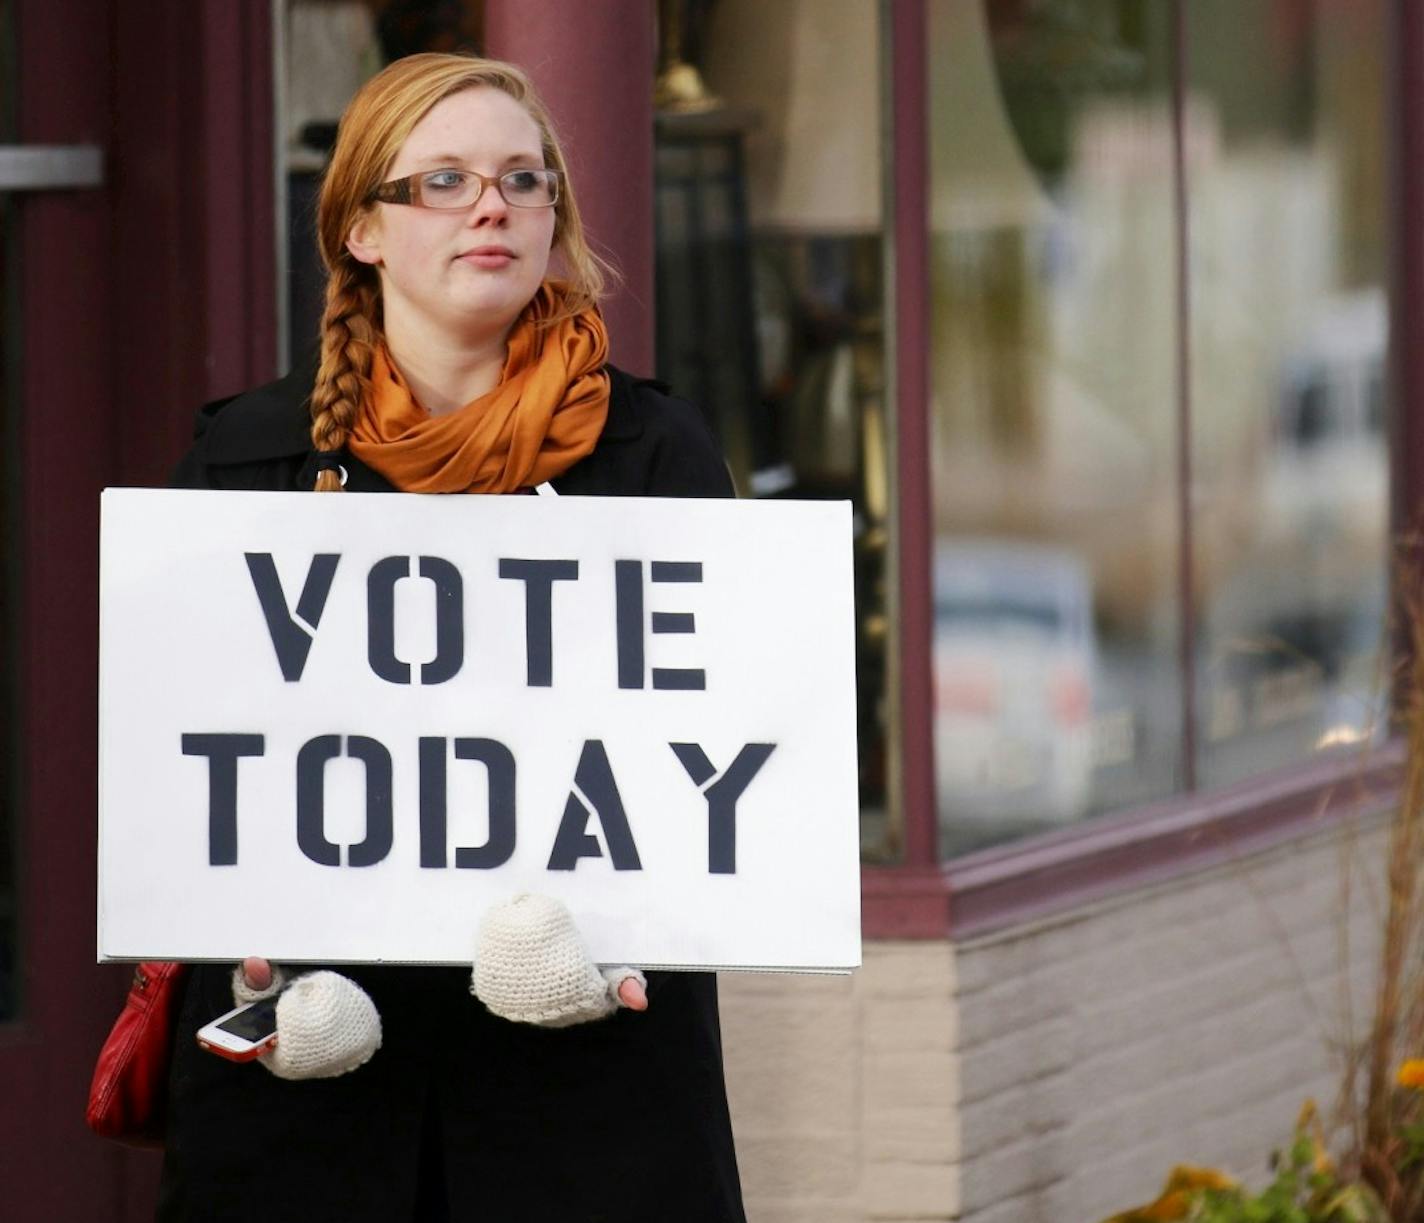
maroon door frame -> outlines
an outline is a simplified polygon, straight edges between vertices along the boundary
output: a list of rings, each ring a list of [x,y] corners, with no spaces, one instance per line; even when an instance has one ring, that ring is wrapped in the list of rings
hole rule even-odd
[[[944,938],[950,924],[950,894],[938,857],[933,767],[932,619],[931,558],[933,540],[929,446],[929,112],[928,15],[925,0],[903,0],[885,6],[884,37],[888,38],[888,102],[891,113],[890,221],[894,255],[893,354],[895,365],[895,456],[898,660],[897,664],[900,791],[902,835],[900,864],[866,867],[862,871],[862,930],[866,937]]]
[[[93,550],[82,520],[103,477],[109,432],[104,371],[110,301],[102,261],[107,235],[107,191],[42,192],[18,198],[20,294],[5,354],[19,331],[19,401],[7,404],[10,437],[21,451],[10,544],[19,548],[14,606],[18,659],[15,708],[19,737],[17,826],[20,1021],[0,1031],[0,1141],[10,1171],[5,1193],[23,1220],[104,1218],[117,1171],[113,1156],[83,1137],[84,1055],[92,1052],[101,1015],[114,997],[113,983],[93,971]],[[105,23],[83,40],[66,37],[67,28],[87,26],[71,3],[59,3],[43,16],[32,1],[12,0],[20,74],[17,93],[18,129],[22,143],[103,144],[108,49]]]
[[[272,376],[275,352],[270,16],[267,5],[155,0],[136,14],[121,0],[11,0],[18,57],[17,108],[21,143],[94,144],[105,150],[106,182],[100,190],[37,192],[18,199],[19,290],[17,399],[7,406],[19,475],[9,498],[15,512],[17,672],[16,677],[21,1014],[0,1031],[0,1147],[6,1172],[4,1217],[14,1223],[151,1219],[156,1159],[93,1138],[83,1126],[84,1101],[95,1052],[119,1005],[129,972],[95,966],[96,597],[98,492],[105,484],[159,484],[185,444],[193,409],[204,399]]]

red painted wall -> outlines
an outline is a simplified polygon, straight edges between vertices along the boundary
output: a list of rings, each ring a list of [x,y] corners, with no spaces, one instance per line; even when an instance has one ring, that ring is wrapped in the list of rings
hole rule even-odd
[[[9,0],[18,55],[17,108],[22,143],[99,144],[106,155],[106,183],[98,190],[34,192],[17,197],[19,324],[5,339],[5,360],[18,366],[17,400],[6,404],[17,484],[11,490],[17,631],[18,811],[22,993],[20,1021],[0,1027],[0,1166],[8,1171],[3,1217],[10,1223],[150,1219],[157,1161],[92,1137],[82,1121],[95,1052],[120,1003],[129,970],[95,967],[95,848],[98,494],[106,483],[161,483],[187,442],[193,410],[205,399],[271,377],[275,358],[270,36],[267,5],[151,0],[138,21],[126,0]]]

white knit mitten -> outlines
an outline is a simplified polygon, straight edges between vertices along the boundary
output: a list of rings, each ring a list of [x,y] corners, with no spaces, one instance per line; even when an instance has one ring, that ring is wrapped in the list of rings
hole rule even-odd
[[[277,1041],[275,1047],[258,1058],[276,1077],[294,1080],[336,1077],[362,1066],[380,1048],[382,1037],[380,1018],[372,1000],[355,982],[332,971],[319,971],[296,978],[281,994],[276,1007]],[[258,992],[247,986],[240,967],[234,977],[233,992],[240,1005],[269,996],[283,985],[275,967],[273,986]]]
[[[521,894],[488,910],[480,924],[470,990],[491,1012],[507,1020],[549,1027],[562,1027],[603,1018],[619,1008],[618,987],[630,977],[647,986],[642,973],[628,966],[600,971],[585,951],[568,908],[557,899],[535,894]]]

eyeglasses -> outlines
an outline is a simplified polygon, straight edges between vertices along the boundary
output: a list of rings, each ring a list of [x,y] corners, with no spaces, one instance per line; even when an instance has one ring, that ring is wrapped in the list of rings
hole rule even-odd
[[[460,169],[446,168],[415,174],[381,184],[370,193],[369,201],[437,209],[455,210],[471,207],[480,199],[486,186],[493,184],[508,205],[523,208],[541,208],[554,206],[559,198],[560,172],[552,169],[516,169],[494,177]]]

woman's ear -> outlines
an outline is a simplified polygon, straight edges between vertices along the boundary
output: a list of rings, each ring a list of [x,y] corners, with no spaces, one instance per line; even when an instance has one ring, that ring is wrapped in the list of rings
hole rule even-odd
[[[381,261],[379,225],[375,211],[367,211],[352,226],[348,233],[346,247],[350,254],[360,262],[371,265],[378,265]]]

